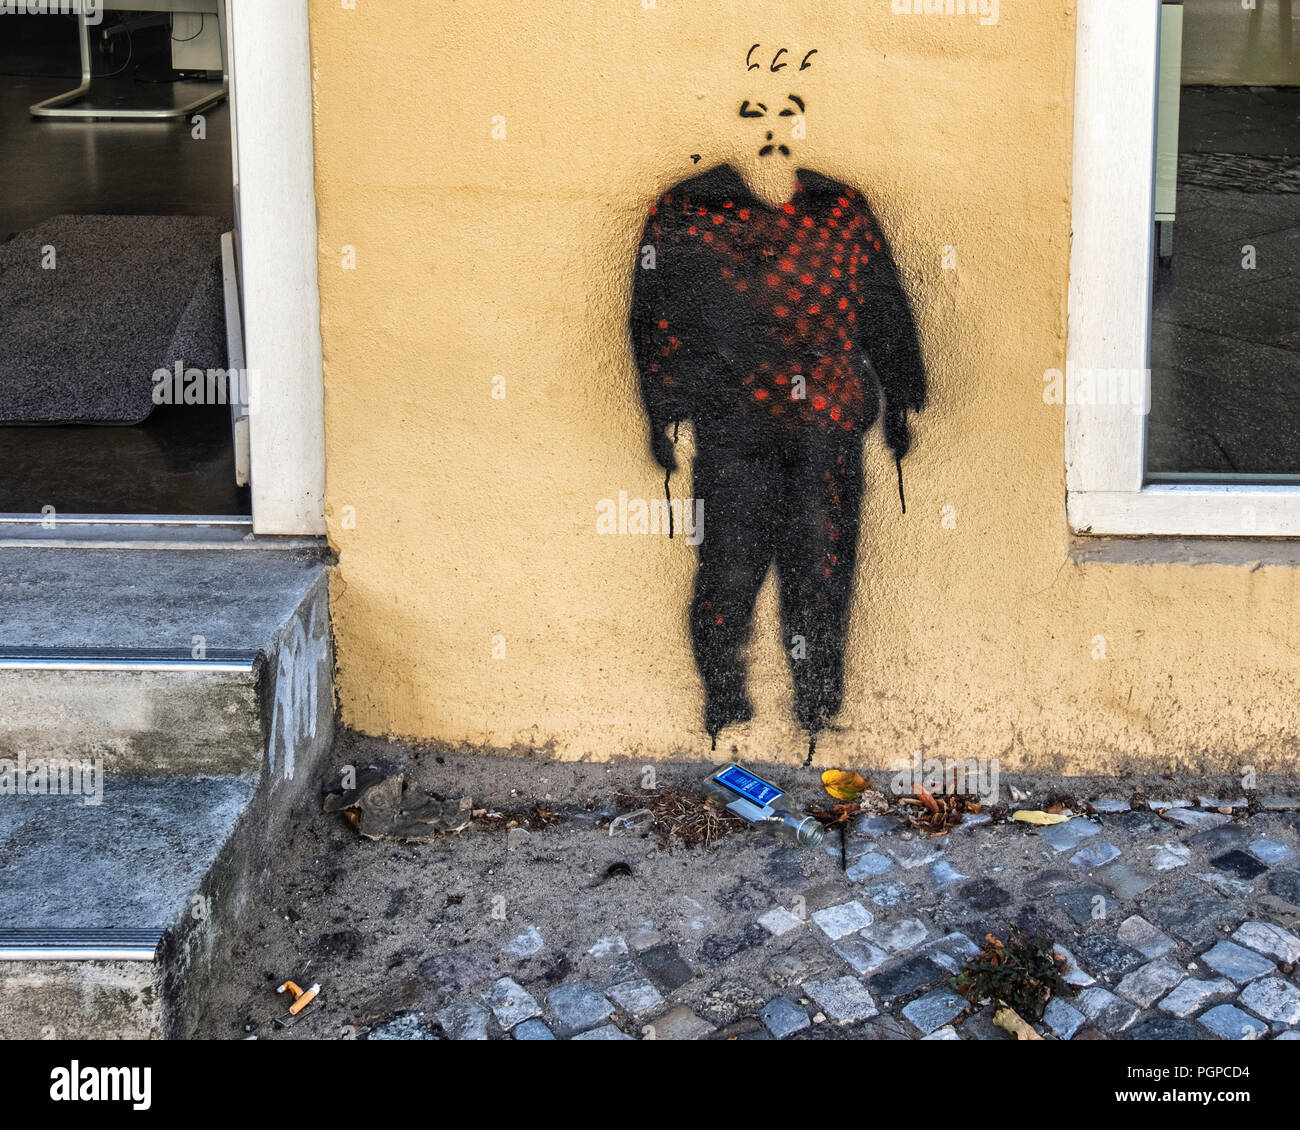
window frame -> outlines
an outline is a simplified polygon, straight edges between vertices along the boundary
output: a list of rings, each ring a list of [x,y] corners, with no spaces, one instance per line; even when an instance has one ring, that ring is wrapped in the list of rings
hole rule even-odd
[[[1295,485],[1146,483],[1146,415],[1149,405],[1152,270],[1154,229],[1155,157],[1159,71],[1160,0],[1078,0],[1077,23],[1072,222],[1065,411],[1067,521],[1075,534],[1145,536],[1300,537],[1300,489]],[[1139,397],[1099,396],[1099,390],[1141,386]]]

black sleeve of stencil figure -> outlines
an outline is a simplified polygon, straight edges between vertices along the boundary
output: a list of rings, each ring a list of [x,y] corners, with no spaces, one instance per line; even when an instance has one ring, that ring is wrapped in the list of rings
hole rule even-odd
[[[672,253],[673,220],[670,195],[666,195],[652,208],[636,251],[630,321],[631,342],[640,380],[641,393],[654,435],[661,435],[668,426],[687,417],[687,395],[681,338],[682,327],[676,324],[682,296],[673,295],[666,281],[665,268]]]
[[[914,318],[887,241],[875,217],[859,196],[856,201],[859,206],[851,224],[852,250],[858,261],[859,276],[865,273],[859,296],[859,342],[879,377],[884,398],[884,429],[886,442],[898,459],[907,454],[911,441],[906,414],[922,410],[927,400],[927,381]]]

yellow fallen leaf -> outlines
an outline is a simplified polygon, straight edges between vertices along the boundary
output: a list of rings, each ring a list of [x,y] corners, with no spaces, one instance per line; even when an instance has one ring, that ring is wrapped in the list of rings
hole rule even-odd
[[[1036,825],[1052,825],[1067,822],[1072,817],[1061,814],[1054,814],[1038,810],[1018,810],[1012,814],[1012,820]]]
[[[1003,1029],[1016,1036],[1018,1041],[1040,1040],[1044,1039],[1013,1010],[1005,1007],[998,1010],[994,1018],[994,1025]]]
[[[822,782],[826,792],[835,799],[844,802],[851,802],[869,787],[870,782],[854,771],[827,770],[822,773]]]

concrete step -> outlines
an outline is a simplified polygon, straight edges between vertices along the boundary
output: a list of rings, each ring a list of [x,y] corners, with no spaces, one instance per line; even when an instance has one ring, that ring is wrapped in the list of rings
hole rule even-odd
[[[320,771],[333,736],[332,654],[328,620],[328,578],[320,555],[213,551],[90,550],[0,550],[0,999],[0,1038],[98,1038],[184,1036],[191,1030],[214,979],[230,975],[229,937],[297,806],[316,803]],[[208,645],[202,660],[188,653],[195,634]]]
[[[255,774],[272,715],[262,697],[274,677],[264,669],[286,642],[280,633],[294,630],[294,612],[324,580],[319,554],[203,551],[60,549],[7,549],[0,552],[0,758],[40,750],[45,757],[102,757],[109,772]],[[325,645],[326,626],[319,624],[288,646],[318,650]]]

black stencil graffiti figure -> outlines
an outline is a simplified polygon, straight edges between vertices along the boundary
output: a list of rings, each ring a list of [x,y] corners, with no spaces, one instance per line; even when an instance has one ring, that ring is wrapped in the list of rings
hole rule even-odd
[[[797,169],[793,197],[775,208],[755,197],[736,168],[722,164],[673,186],[650,208],[635,267],[630,330],[654,458],[668,475],[677,469],[674,442],[679,423],[690,420],[695,434],[694,495],[703,501],[703,530],[689,621],[693,650],[706,695],[705,726],[714,742],[722,728],[751,718],[741,652],[749,636],[757,593],[770,567],[775,566],[798,723],[810,733],[809,762],[818,733],[832,721],[842,704],[844,649],[859,530],[864,438],[883,408],[885,440],[895,457],[902,499],[901,461],[911,444],[908,416],[926,404],[926,379],[913,318],[881,226],[861,193],[806,168]],[[767,131],[758,160],[790,160],[789,148]],[[776,116],[804,114],[804,100],[791,92]],[[744,101],[741,118],[767,117],[765,103]]]

